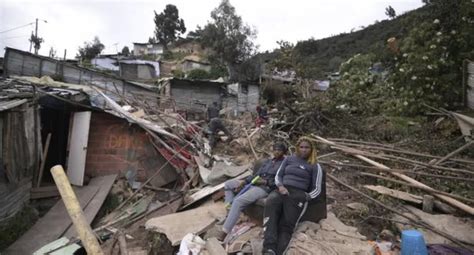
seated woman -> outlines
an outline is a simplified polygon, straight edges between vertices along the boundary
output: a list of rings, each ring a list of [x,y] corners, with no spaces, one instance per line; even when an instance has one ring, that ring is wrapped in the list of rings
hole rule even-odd
[[[275,178],[275,182],[277,189],[270,194],[267,199],[264,211],[264,250],[264,254],[284,254],[291,239],[294,229],[305,212],[309,201],[318,197],[321,193],[323,173],[321,167],[316,162],[316,148],[308,138],[302,137],[298,141],[296,147],[296,155],[288,156],[281,165]]]
[[[232,230],[244,208],[262,198],[266,197],[271,191],[275,189],[275,175],[281,164],[287,151],[286,146],[282,143],[276,143],[273,147],[273,158],[266,160],[255,174],[254,176],[250,176],[244,180],[230,180],[225,183],[225,201],[226,205],[230,210],[226,219],[223,225],[222,231],[218,234],[218,239],[223,240],[226,235]],[[245,185],[252,184],[248,190],[239,195],[235,198],[236,194],[240,192]]]

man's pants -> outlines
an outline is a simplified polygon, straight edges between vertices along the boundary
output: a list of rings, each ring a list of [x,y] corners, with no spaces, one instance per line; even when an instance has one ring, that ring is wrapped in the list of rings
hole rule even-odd
[[[284,254],[290,241],[295,228],[301,218],[305,212],[307,207],[306,196],[304,191],[296,189],[288,188],[289,191],[289,195],[282,195],[276,190],[271,193],[266,200],[264,212],[264,241],[263,245],[265,250],[270,249],[276,252],[276,254]]]
[[[225,202],[230,204],[232,204],[231,208],[225,221],[223,227],[224,232],[229,233],[233,230],[232,229],[238,220],[240,215],[244,208],[262,198],[266,197],[268,194],[264,189],[257,186],[253,186],[243,194],[234,199],[235,195],[234,191],[239,185],[239,180],[230,180],[225,183]]]
[[[219,118],[213,118],[209,123],[209,128],[210,132],[209,141],[211,148],[213,148],[217,142],[217,135],[219,131],[223,131],[229,138],[232,136],[231,134]]]

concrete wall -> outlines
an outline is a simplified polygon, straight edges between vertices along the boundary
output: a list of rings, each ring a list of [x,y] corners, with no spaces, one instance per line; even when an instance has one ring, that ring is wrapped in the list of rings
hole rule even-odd
[[[164,50],[162,45],[152,44],[134,44],[133,53],[134,56],[149,55],[158,55],[163,54],[163,50]]]
[[[46,75],[50,76],[54,79],[59,79],[67,83],[82,84],[90,84],[102,89],[108,95],[115,99],[120,99],[113,96],[117,91],[126,97],[135,98],[137,95],[144,100],[152,104],[157,104],[158,100],[155,93],[149,89],[135,85],[120,78],[83,68],[66,64],[56,60],[9,48],[7,48],[5,55],[4,75],[34,76],[39,77]]]
[[[194,111],[206,111],[208,105],[212,104],[213,102],[217,102],[221,105],[221,94],[222,90],[219,84],[184,80],[171,80],[171,96],[174,100],[178,109],[184,109]]]
[[[86,174],[92,177],[116,173],[120,173],[123,177],[128,170],[136,171],[139,180],[144,181],[163,165],[166,161],[162,155],[158,153],[149,140],[145,132],[140,128],[134,125],[131,126],[127,121],[106,113],[93,112],[91,117],[90,130],[86,162]],[[158,187],[176,180],[177,174],[173,167],[167,166],[162,170],[160,175],[153,180],[152,184]]]
[[[259,95],[260,97],[259,85],[251,84],[234,83],[228,85],[228,91],[233,94],[237,96],[237,107],[239,112],[244,112],[248,111],[252,112],[255,111],[256,107],[259,103]]]

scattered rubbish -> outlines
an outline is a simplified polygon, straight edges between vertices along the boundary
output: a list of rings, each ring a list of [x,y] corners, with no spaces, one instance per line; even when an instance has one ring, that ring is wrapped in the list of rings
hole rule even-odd
[[[200,234],[209,228],[213,223],[217,222],[218,218],[223,217],[226,213],[223,202],[211,203],[203,205],[197,208],[173,214],[166,215],[148,220],[145,225],[145,228],[156,232],[164,233],[171,242],[173,246],[179,245],[184,236],[189,233]]]

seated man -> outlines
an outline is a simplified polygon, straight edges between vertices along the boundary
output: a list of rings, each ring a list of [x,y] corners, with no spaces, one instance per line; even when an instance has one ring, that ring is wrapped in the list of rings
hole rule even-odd
[[[222,230],[218,235],[218,239],[223,240],[227,234],[231,232],[239,217],[244,208],[262,198],[266,197],[271,191],[275,189],[275,175],[283,160],[288,148],[282,143],[276,143],[273,147],[273,158],[266,160],[255,174],[254,176],[250,176],[243,180],[230,180],[225,183],[225,201],[226,207],[230,208],[228,215],[224,223]],[[246,184],[250,186],[248,190],[242,190]]]

